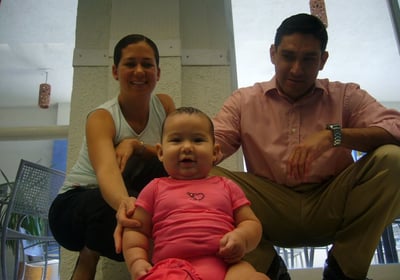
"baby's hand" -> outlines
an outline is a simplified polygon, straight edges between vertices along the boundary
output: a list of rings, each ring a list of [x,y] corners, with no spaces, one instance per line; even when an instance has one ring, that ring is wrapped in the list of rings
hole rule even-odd
[[[245,254],[245,250],[246,246],[245,241],[237,232],[233,231],[230,232],[224,235],[220,241],[220,248],[218,254],[225,262],[231,264],[231,263],[235,263],[241,260]]]
[[[150,263],[143,259],[138,259],[138,260],[134,262],[131,268],[132,269],[131,274],[132,278],[130,279],[134,280],[137,279],[142,276],[145,275],[151,270],[152,266]]]

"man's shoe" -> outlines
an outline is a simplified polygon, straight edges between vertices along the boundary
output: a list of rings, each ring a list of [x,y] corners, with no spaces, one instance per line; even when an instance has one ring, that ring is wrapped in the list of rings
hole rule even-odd
[[[327,260],[325,261],[323,275],[323,280],[356,280],[358,279],[353,279],[346,276],[344,274],[333,255],[329,253]],[[362,280],[373,280],[368,278],[363,278],[365,279],[359,279]]]
[[[266,274],[272,280],[291,280],[291,279],[286,266],[282,258],[277,254],[276,254]]]

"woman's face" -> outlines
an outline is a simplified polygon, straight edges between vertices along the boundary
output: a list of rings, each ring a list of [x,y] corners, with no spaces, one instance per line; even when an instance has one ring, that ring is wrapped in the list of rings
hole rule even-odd
[[[137,43],[129,45],[123,49],[121,59],[118,65],[113,65],[113,75],[115,79],[119,81],[121,92],[133,92],[141,94],[148,94],[152,93],[160,76],[160,70],[156,63],[154,52],[152,48],[145,42],[142,41]]]

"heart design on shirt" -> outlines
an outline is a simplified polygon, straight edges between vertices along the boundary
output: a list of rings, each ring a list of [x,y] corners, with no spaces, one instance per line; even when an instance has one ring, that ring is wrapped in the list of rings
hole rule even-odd
[[[187,194],[191,199],[196,200],[200,200],[204,199],[205,196],[204,193],[195,193],[187,192]]]

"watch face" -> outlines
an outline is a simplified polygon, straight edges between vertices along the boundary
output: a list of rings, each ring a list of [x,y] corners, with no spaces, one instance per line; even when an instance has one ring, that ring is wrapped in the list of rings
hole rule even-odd
[[[341,126],[338,124],[328,124],[327,127],[327,129],[333,130],[336,129],[341,129]]]
[[[342,136],[341,127],[339,124],[328,124],[326,128],[332,131],[333,141],[333,147],[336,147],[341,145]]]

